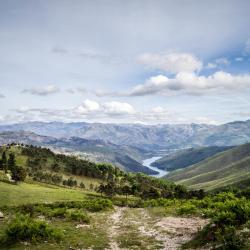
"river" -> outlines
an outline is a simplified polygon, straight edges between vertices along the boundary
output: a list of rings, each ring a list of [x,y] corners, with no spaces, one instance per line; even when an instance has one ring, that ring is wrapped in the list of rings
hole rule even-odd
[[[154,175],[152,175],[152,176],[160,178],[161,177],[162,177],[168,173],[168,171],[162,170],[156,167],[151,166],[152,163],[161,158],[162,157],[158,157],[156,156],[154,157],[153,157],[143,160],[143,163],[142,164],[147,167],[158,172],[158,174]]]

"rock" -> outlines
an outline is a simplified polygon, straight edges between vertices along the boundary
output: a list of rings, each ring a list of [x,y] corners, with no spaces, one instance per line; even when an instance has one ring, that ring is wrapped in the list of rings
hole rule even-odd
[[[0,219],[4,218],[4,214],[0,211]]]
[[[36,218],[38,218],[38,220],[45,221],[45,217],[46,216],[40,215]]]

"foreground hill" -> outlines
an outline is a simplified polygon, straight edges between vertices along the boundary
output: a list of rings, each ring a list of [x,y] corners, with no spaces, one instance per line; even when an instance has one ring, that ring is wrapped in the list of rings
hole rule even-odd
[[[5,125],[0,125],[0,131],[21,131],[19,130],[30,131],[42,135],[60,138],[61,137],[78,137],[93,140],[101,140],[108,141],[117,145],[127,145],[142,148],[156,152],[159,150],[178,149],[191,147],[212,146],[219,146],[238,145],[246,143],[250,141],[250,120],[239,122],[238,121],[216,126],[215,125],[199,124],[167,124],[153,125],[131,124],[115,124],[93,123],[87,123],[83,122],[73,123],[51,122],[47,123],[43,122],[30,122],[17,124]]]
[[[90,140],[82,138],[75,137],[65,138],[56,138],[49,136],[45,136],[36,134],[32,132],[22,131],[9,131],[0,133],[0,145],[8,144],[13,143],[20,143],[39,146],[48,147],[58,152],[71,154],[75,154],[83,158],[98,162],[102,162],[111,163],[119,167],[124,170],[131,172],[140,172],[148,174],[156,174],[156,172],[142,165],[140,162],[145,156],[148,152],[148,151],[135,147],[131,146],[120,145],[116,145],[107,141],[99,140]]]
[[[192,148],[181,150],[175,153],[172,153],[168,155],[163,157],[152,163],[152,165],[163,170],[171,171],[182,168],[185,168],[189,166],[197,163],[201,161],[218,153],[229,149],[233,147],[229,146],[209,146],[211,147],[193,148]]]
[[[240,146],[233,148],[224,152],[219,153],[200,162],[184,169],[177,170],[173,172],[166,176],[167,179],[177,182],[177,183],[186,185],[193,189],[202,188],[208,190],[212,190],[224,187],[230,185],[241,187],[250,187],[250,144],[245,144]]]

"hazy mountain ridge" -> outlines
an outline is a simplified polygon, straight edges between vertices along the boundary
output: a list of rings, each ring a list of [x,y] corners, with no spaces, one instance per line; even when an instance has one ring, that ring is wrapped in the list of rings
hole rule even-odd
[[[99,139],[119,145],[130,145],[150,150],[180,148],[217,145],[218,146],[237,145],[249,142],[250,140],[250,120],[239,122],[233,122],[221,125],[194,124],[172,125],[167,124],[157,125],[124,124],[85,123],[87,122],[70,123],[54,122],[47,123],[43,122],[31,122],[0,126],[0,131],[17,131],[21,130],[30,131],[42,135],[50,136],[58,138],[63,137],[77,137],[94,140]]]

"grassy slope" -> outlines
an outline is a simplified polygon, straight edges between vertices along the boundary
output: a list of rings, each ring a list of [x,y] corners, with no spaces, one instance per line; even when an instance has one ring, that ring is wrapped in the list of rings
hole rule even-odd
[[[171,171],[182,168],[185,168],[189,166],[197,163],[220,152],[230,149],[232,147],[226,147],[210,146],[212,147],[192,148],[191,148],[179,151],[176,153],[171,154],[161,158],[153,163],[152,165],[161,169]]]
[[[84,183],[85,187],[89,189],[91,184],[92,184],[95,186],[101,183],[101,180],[94,178],[83,176],[78,176],[72,175],[68,173],[64,172],[61,171],[59,174],[63,176],[64,179],[68,179],[69,177],[73,177],[73,179],[77,180],[78,184],[78,185],[82,182]],[[26,156],[21,154],[21,148],[19,147],[12,147],[6,151],[8,152],[6,153],[14,153],[16,158],[16,164],[22,166],[26,167],[27,163],[26,164],[28,157]],[[52,172],[50,168],[51,165],[54,161],[55,160],[51,157],[47,157],[47,161],[43,168],[44,171]],[[1,170],[0,172],[0,178],[1,176]]]
[[[228,185],[237,185],[241,182],[250,178],[250,144],[246,144],[220,153],[212,157],[208,158],[201,162],[184,169],[177,170],[169,174],[166,178],[174,181],[188,186],[193,189],[202,188],[207,190],[211,190],[222,187]]]
[[[52,185],[38,183],[36,184],[23,183],[16,185],[3,182],[0,181],[0,191],[1,193],[0,206],[11,205],[17,205],[29,203],[36,203],[51,202],[60,201],[79,200],[83,199],[86,192],[83,191],[59,187]]]

